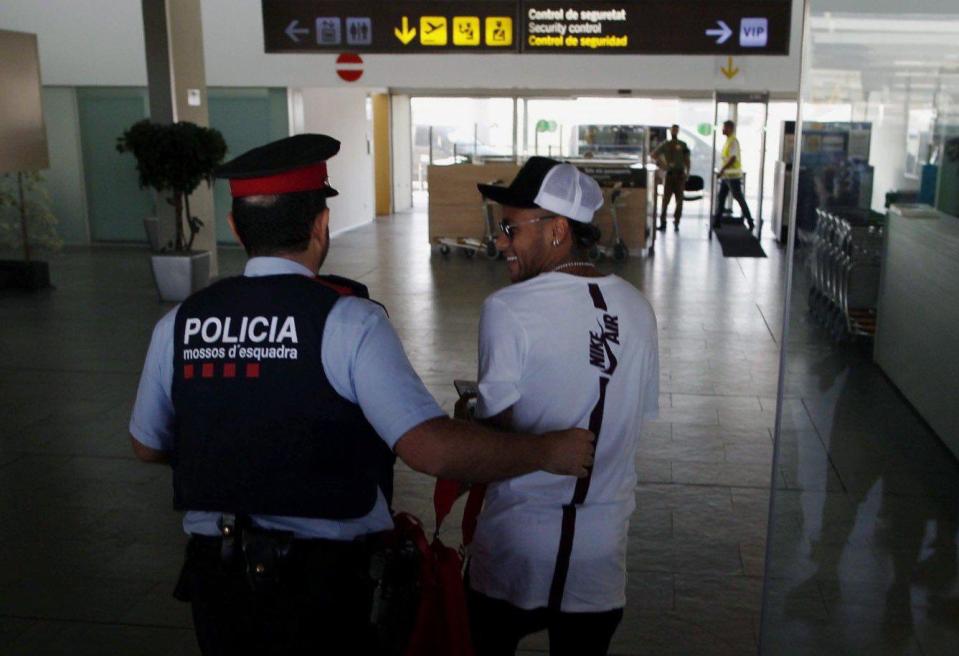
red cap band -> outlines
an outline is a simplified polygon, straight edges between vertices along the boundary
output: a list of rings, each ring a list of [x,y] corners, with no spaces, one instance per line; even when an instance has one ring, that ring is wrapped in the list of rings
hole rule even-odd
[[[230,180],[231,196],[236,197],[241,197],[257,195],[270,195],[322,189],[327,186],[327,169],[325,161],[293,170],[265,177],[249,178],[235,178]]]

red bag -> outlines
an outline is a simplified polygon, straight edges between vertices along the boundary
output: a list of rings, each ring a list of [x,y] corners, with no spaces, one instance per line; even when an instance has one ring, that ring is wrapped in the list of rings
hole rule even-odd
[[[405,512],[395,516],[396,530],[414,541],[420,555],[420,568],[419,577],[420,597],[414,624],[404,656],[473,656],[474,652],[471,641],[463,575],[464,560],[461,551],[445,546],[439,537],[439,528],[464,487],[459,482],[438,480],[434,493],[434,508],[436,516],[436,530],[432,542],[428,543],[421,521]],[[471,487],[463,520],[463,543],[465,548],[472,539],[485,491],[485,485]]]

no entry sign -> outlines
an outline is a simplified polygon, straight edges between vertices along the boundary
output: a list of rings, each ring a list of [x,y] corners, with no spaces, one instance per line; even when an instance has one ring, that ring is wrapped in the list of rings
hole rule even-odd
[[[363,60],[358,54],[352,53],[341,53],[336,60],[336,71],[339,77],[347,82],[355,82],[363,75]]]

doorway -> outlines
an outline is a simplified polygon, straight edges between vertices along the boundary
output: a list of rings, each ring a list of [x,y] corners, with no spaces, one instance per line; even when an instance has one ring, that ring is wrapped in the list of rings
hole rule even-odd
[[[765,92],[724,92],[716,91],[714,97],[713,164],[711,168],[711,207],[715,207],[718,184],[717,170],[722,166],[721,151],[724,145],[718,141],[722,137],[721,126],[726,121],[734,121],[736,128],[735,134],[740,143],[740,155],[743,174],[742,182],[747,205],[754,209],[758,238],[762,236],[763,218],[763,201],[766,196],[765,189],[766,136],[769,112],[769,94]],[[732,197],[727,200],[731,208]],[[726,208],[716,208],[721,211]]]

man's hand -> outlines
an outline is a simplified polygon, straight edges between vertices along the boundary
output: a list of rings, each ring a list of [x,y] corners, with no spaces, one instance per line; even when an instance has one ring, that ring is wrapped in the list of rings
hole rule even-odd
[[[581,478],[586,476],[594,461],[595,443],[595,435],[587,430],[574,428],[568,430],[545,433],[541,436],[545,440],[546,458],[543,469],[553,474],[562,475],[570,475]]]

